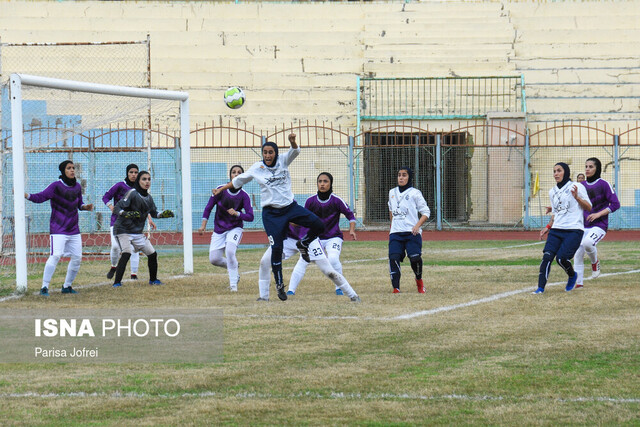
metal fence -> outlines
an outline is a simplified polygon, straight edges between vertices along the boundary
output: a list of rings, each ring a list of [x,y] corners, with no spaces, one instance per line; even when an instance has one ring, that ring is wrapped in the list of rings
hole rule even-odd
[[[284,150],[288,147],[287,134],[295,132],[303,153],[290,165],[295,198],[300,204],[316,192],[316,176],[325,170],[334,176],[334,191],[352,207],[361,227],[387,227],[389,219],[387,204],[389,190],[397,185],[396,172],[402,166],[410,166],[415,172],[414,186],[422,191],[432,211],[427,228],[438,229],[478,227],[497,228],[536,228],[547,222],[544,209],[549,203],[547,193],[553,184],[552,169],[555,162],[564,161],[571,166],[574,179],[588,157],[599,157],[603,164],[603,178],[612,183],[623,207],[611,216],[611,228],[640,228],[640,125],[630,126],[624,131],[608,129],[584,122],[549,123],[545,128],[528,129],[512,121],[472,120],[454,123],[395,121],[365,123],[359,130],[338,128],[326,123],[283,125],[269,132],[239,127],[231,124],[198,126],[192,130],[192,150],[193,228],[197,229],[211,189],[228,181],[229,168],[236,163],[247,168],[261,157],[260,148],[263,141],[272,139]],[[99,205],[99,198],[109,184],[122,179],[124,167],[132,159],[153,169],[160,203],[168,205],[177,194],[175,147],[180,138],[168,131],[153,130],[154,137],[141,137],[147,128],[113,130],[74,138],[63,146],[47,148],[79,162],[86,184],[86,199]],[[248,228],[261,228],[260,193],[255,182],[246,186],[256,210],[256,219]],[[93,217],[82,224],[83,232],[105,232],[104,218]],[[31,153],[27,160],[30,170],[43,169],[37,153]],[[8,179],[10,149],[3,145],[3,175]],[[32,220],[32,233],[46,233],[47,221]],[[11,195],[6,190],[3,199],[6,213],[10,211]],[[98,208],[94,215],[109,216]],[[539,191],[533,188],[538,175]],[[170,226],[180,228],[179,220]],[[113,135],[105,141],[104,134]],[[143,141],[155,141],[149,146]]]

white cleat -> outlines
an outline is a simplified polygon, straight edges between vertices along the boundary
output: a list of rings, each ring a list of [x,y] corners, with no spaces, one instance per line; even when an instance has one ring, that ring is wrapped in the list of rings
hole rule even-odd
[[[600,276],[601,272],[600,269],[600,264],[599,260],[595,262],[597,263],[592,264],[592,272],[591,279],[595,279]]]

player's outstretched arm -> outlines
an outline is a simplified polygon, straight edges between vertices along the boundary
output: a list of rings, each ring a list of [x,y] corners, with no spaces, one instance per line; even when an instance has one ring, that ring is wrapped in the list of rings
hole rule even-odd
[[[294,133],[290,133],[292,134],[289,134],[288,138],[291,148],[296,149],[298,148],[298,144],[296,142],[296,136]]]
[[[233,188],[233,184],[232,182],[228,182],[228,183],[221,186],[212,190],[212,194],[215,196],[226,190]]]

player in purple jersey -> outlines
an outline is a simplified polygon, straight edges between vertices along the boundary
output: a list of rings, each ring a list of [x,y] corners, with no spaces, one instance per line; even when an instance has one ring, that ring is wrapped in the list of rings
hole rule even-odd
[[[578,275],[576,288],[583,288],[584,280],[584,258],[585,252],[589,256],[592,267],[592,279],[597,278],[600,274],[600,264],[598,257],[596,244],[604,238],[608,229],[608,218],[609,214],[614,212],[620,207],[620,203],[610,184],[601,177],[602,166],[598,158],[593,157],[586,160],[585,165],[585,170],[586,180],[581,183],[586,189],[592,204],[592,210],[583,212],[584,220],[584,234],[580,246],[575,255],[575,269]]]
[[[93,204],[83,204],[81,185],[75,179],[75,167],[72,161],[67,160],[60,163],[59,168],[61,174],[58,181],[52,183],[43,192],[32,194],[25,193],[25,198],[35,203],[42,203],[49,200],[52,210],[50,220],[50,256],[45,264],[42,287],[40,293],[44,296],[49,296],[48,288],[60,258],[69,253],[70,259],[64,284],[62,290],[63,294],[73,294],[78,293],[71,286],[79,270],[82,257],[82,242],[79,227],[79,221],[78,210],[84,210],[89,211],[93,210]]]
[[[335,271],[342,274],[342,266],[340,262],[340,256],[343,243],[343,234],[339,226],[340,214],[344,215],[350,222],[349,227],[349,233],[352,239],[356,240],[355,226],[356,222],[354,214],[343,200],[333,193],[333,176],[328,172],[321,172],[317,178],[317,194],[308,198],[305,204],[305,208],[316,214],[321,219],[325,226],[325,231],[319,235],[319,239],[328,259]],[[305,273],[309,263],[300,257],[291,276],[287,295],[295,295],[296,290]],[[337,295],[344,295],[343,291],[336,285],[335,291]]]
[[[114,207],[125,195],[129,191],[134,188],[134,184],[138,175],[139,169],[136,164],[129,164],[126,168],[126,176],[124,180],[113,185],[103,196],[102,200],[112,213],[110,223],[111,251],[110,250],[111,266],[110,270],[107,274],[107,278],[111,279],[115,275],[118,261],[121,251],[113,232],[114,225],[118,216],[114,212]],[[139,253],[135,251],[130,258],[131,266],[131,279],[137,280],[137,274],[139,263]],[[149,224],[152,230],[156,230],[156,226],[149,215]]]
[[[198,231],[201,236],[204,232],[212,209],[216,205],[216,211],[214,219],[214,230],[212,234],[209,252],[209,260],[212,265],[222,267],[228,270],[230,285],[229,289],[233,292],[237,292],[237,287],[239,279],[238,262],[236,256],[236,252],[242,238],[244,221],[250,222],[254,220],[254,215],[249,196],[241,187],[237,189],[232,187],[226,190],[211,196],[205,208],[201,226]],[[240,165],[235,165],[230,168],[229,176],[231,180],[245,171]]]

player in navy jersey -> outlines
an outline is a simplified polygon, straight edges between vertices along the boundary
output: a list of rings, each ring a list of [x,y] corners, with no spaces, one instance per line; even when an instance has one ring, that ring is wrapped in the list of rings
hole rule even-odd
[[[113,232],[113,227],[118,216],[114,212],[114,207],[124,196],[127,192],[133,188],[139,171],[137,164],[129,164],[126,168],[126,176],[124,180],[115,184],[106,192],[102,198],[103,203],[110,209],[112,213],[110,223],[111,250],[110,251],[111,266],[110,270],[107,274],[107,278],[113,278],[121,251]],[[136,280],[139,263],[139,252],[134,252],[131,256],[130,260],[131,264],[131,279]],[[149,215],[148,219],[151,230],[155,230],[156,226]]]
[[[418,292],[425,293],[422,277],[422,269],[423,263],[421,255],[422,241],[422,226],[430,216],[430,210],[420,190],[412,187],[413,171],[408,167],[401,167],[398,172],[397,178],[398,186],[390,190],[388,204],[391,223],[389,241],[389,266],[393,293],[399,293],[401,273],[400,264],[404,259],[406,253],[410,261],[411,267],[414,273]]]
[[[540,232],[540,240],[548,233],[547,241],[543,250],[543,256],[539,271],[538,287],[532,294],[542,294],[545,290],[551,264],[555,258],[557,262],[569,276],[565,290],[570,291],[574,288],[577,280],[577,274],[571,264],[571,260],[579,247],[584,233],[583,212],[591,210],[591,203],[584,186],[570,181],[570,169],[567,164],[560,162],[554,165],[553,174],[556,185],[549,192],[552,214],[551,220]]]
[[[295,134],[290,134],[288,137],[291,149],[281,155],[278,154],[278,148],[275,143],[268,141],[262,146],[262,160],[253,164],[249,170],[237,176],[230,182],[213,190],[214,196],[230,188],[239,188],[254,179],[259,183],[261,194],[262,220],[272,250],[271,257],[271,266],[274,277],[279,298],[283,301],[287,299],[282,273],[282,263],[283,245],[286,235],[289,222],[293,222],[302,226],[309,228],[309,232],[297,242],[297,247],[305,260],[309,261],[309,244],[323,232],[324,226],[321,220],[314,214],[296,203],[291,185],[291,178],[288,168],[290,164],[300,153]]]
[[[343,234],[339,226],[340,214],[344,215],[350,222],[349,233],[353,240],[356,240],[355,226],[356,222],[354,214],[344,201],[333,193],[333,176],[328,172],[321,172],[317,178],[317,194],[308,198],[305,203],[305,208],[316,214],[324,223],[325,231],[319,235],[320,242],[333,269],[343,275],[340,257],[343,242]],[[297,288],[305,273],[309,263],[300,257],[291,276],[287,295],[295,295]],[[343,295],[343,291],[336,285],[335,291],[337,295]]]
[[[222,267],[228,270],[231,291],[236,292],[239,279],[238,262],[236,256],[236,252],[242,238],[244,221],[252,222],[254,217],[249,195],[242,189],[229,188],[221,193],[211,196],[204,210],[201,227],[198,231],[202,236],[214,205],[216,210],[214,220],[214,230],[212,234],[209,252],[209,259],[212,265]],[[229,176],[231,180],[245,171],[240,165],[235,165],[230,168]]]
[[[50,229],[50,256],[45,264],[42,287],[40,293],[44,296],[49,296],[49,285],[60,258],[65,254],[70,254],[70,260],[62,290],[63,294],[73,294],[78,293],[71,287],[79,270],[82,257],[82,242],[79,227],[79,221],[78,210],[84,210],[89,211],[93,210],[93,204],[83,204],[82,189],[75,176],[75,166],[72,161],[67,160],[60,163],[59,168],[61,174],[58,181],[52,183],[46,189],[39,193],[31,194],[25,193],[25,198],[35,203],[42,203],[49,200],[51,206]]]
[[[584,272],[584,258],[585,252],[590,258],[592,269],[592,280],[600,276],[600,264],[596,246],[605,236],[608,229],[608,216],[620,208],[620,203],[610,184],[601,177],[602,166],[598,158],[593,157],[586,160],[585,165],[586,180],[580,183],[585,187],[593,209],[583,211],[584,221],[584,234],[580,246],[575,254],[575,269],[578,274],[576,288],[583,288]]]
[[[325,253],[320,243],[320,239],[316,238],[309,244],[308,251],[311,261],[315,263],[325,276],[326,276],[340,289],[349,297],[351,302],[358,303],[362,301],[343,275],[334,270]],[[259,288],[260,296],[257,301],[269,301],[269,264],[271,257],[272,248],[269,247],[261,259],[259,273]],[[285,260],[300,252],[297,243],[300,237],[304,232],[302,228],[294,224],[290,224],[287,230],[287,236],[283,243],[283,259]]]

